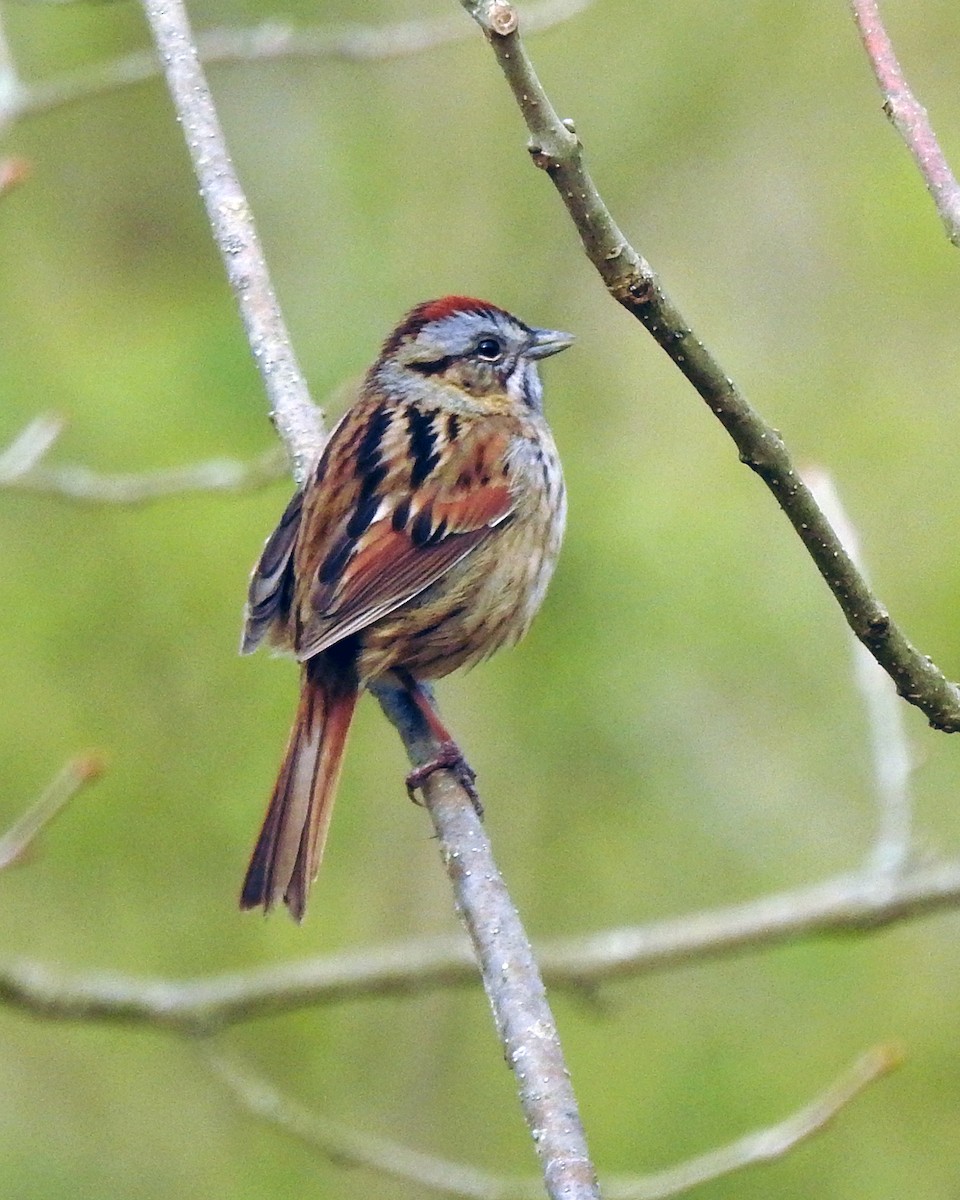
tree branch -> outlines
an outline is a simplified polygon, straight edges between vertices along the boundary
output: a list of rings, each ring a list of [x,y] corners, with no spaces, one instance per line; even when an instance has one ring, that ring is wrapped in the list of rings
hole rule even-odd
[[[265,1080],[213,1048],[202,1044],[206,1061],[237,1102],[251,1114],[333,1160],[373,1169],[409,1184],[463,1200],[534,1200],[543,1193],[540,1180],[497,1176],[463,1164],[444,1160],[362,1133],[319,1116],[277,1090]],[[892,1048],[879,1046],[863,1055],[823,1092],[803,1108],[776,1125],[748,1134],[731,1144],[651,1175],[614,1177],[604,1182],[606,1200],[666,1200],[702,1184],[748,1167],[773,1161],[822,1130],[863,1090],[899,1065],[899,1056]]]
[[[901,1060],[897,1049],[886,1046],[878,1046],[867,1052],[811,1103],[779,1124],[747,1135],[729,1146],[708,1153],[646,1179],[611,1180],[605,1187],[606,1200],[659,1200],[685,1192],[700,1184],[751,1166],[773,1161],[826,1127],[838,1113],[868,1086],[896,1068]]]
[[[911,644],[870,589],[797,472],[780,434],[753,408],[694,332],[664,290],[653,268],[631,246],[609,212],[585,166],[582,146],[570,121],[559,119],[535,72],[518,33],[518,12],[504,0],[459,0],[484,31],[511,88],[531,136],[530,152],[535,164],[549,175],[577,228],[585,250],[613,297],[641,322],[702,397],[737,445],[741,460],[760,476],[793,526],[839,604],[849,626],[895,682],[899,694],[923,711],[934,727],[951,733],[960,730],[960,690],[934,663]]]
[[[850,0],[850,6],[866,52],[882,95],[884,111],[911,153],[943,223],[950,241],[960,247],[960,186],[950,168],[935,136],[926,110],[916,99],[905,78],[882,20],[876,0]]]
[[[470,796],[449,771],[432,774],[423,791],[454,889],[457,906],[477,950],[481,971],[507,1058],[517,1080],[522,1108],[540,1157],[548,1194],[555,1200],[597,1200],[596,1179],[553,1020],[523,926],[505,888]],[[297,367],[269,280],[245,197],[233,170],[181,0],[142,0],[195,169],[213,231],[272,402],[276,422],[302,485],[319,449],[320,429]],[[377,697],[400,733],[413,762],[422,763],[435,756],[438,748],[404,694],[380,689]]]
[[[429,776],[424,787],[425,803],[436,831],[442,857],[454,890],[456,905],[472,943],[508,1065],[515,1075],[522,1109],[536,1146],[549,1196],[562,1200],[598,1198],[597,1182],[556,1027],[530,943],[492,855],[490,843],[471,798],[450,771],[438,771]],[[441,748],[406,692],[378,685],[374,691],[385,713],[399,731],[414,767],[434,759]]]
[[[181,0],[142,0],[182,129],[209,219],[270,404],[270,416],[286,448],[297,483],[302,485],[323,444],[322,417],[311,401],[272,286],[250,208],[234,170]]]
[[[334,29],[321,25],[301,27],[270,20],[247,28],[213,28],[196,33],[196,47],[201,61],[207,65],[298,59],[325,59],[358,62],[377,62],[419,53],[469,38],[473,33],[460,17],[451,16],[375,26],[352,25]],[[137,51],[109,61],[29,85],[20,80],[0,104],[0,112],[12,120],[44,112],[156,78],[162,72],[155,55],[148,51]],[[524,10],[527,30],[544,30],[568,20],[591,5],[596,0],[541,0]]]
[[[70,760],[7,832],[0,837],[0,871],[21,862],[32,847],[37,837],[77,794],[82,789],[98,779],[103,772],[104,766],[101,758],[93,753]]]
[[[904,724],[902,707],[896,699],[889,679],[866,648],[858,641],[851,639],[854,652],[854,678],[863,700],[867,720],[879,819],[877,833],[870,857],[870,864],[877,872],[897,874],[907,866],[914,852],[912,831],[913,811],[910,783],[913,767]],[[844,509],[838,493],[828,472],[817,469],[805,472],[805,478],[828,519],[837,531],[847,551],[860,570],[864,571],[856,531]]]
[[[190,980],[146,980],[105,973],[69,974],[36,961],[0,962],[0,1002],[40,1018],[151,1025],[193,1033],[207,1033],[230,1025],[320,1005],[336,1004],[365,997],[414,995],[438,989],[472,986],[477,982],[476,960],[465,940],[451,937],[408,940],[375,949],[317,957],[258,970]],[[543,979],[550,987],[591,994],[603,983],[815,937],[863,935],[905,920],[960,906],[960,860],[912,868],[896,878],[873,871],[839,877],[727,907],[570,938],[542,941],[535,949]]]
[[[248,463],[227,459],[218,459],[186,466],[136,473],[102,474],[80,465],[46,466],[43,461],[63,427],[58,417],[42,416],[32,421],[0,456],[0,489],[52,494],[83,503],[133,505],[196,492],[239,492],[256,489],[280,479],[286,473],[283,455],[278,447],[273,447]]]

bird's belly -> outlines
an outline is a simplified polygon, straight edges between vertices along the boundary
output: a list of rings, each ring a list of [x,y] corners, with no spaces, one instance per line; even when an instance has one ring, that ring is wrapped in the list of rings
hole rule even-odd
[[[517,521],[498,531],[464,560],[426,590],[363,631],[359,670],[363,682],[401,666],[421,679],[439,678],[457,669],[474,665],[501,647],[516,643],[526,632],[542,602],[557,559],[563,528],[562,511],[547,518],[548,530],[531,521]]]

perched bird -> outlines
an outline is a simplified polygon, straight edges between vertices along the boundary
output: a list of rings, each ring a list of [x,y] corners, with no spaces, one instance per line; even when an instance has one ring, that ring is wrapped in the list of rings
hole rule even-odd
[[[542,601],[559,553],[566,513],[564,484],[554,441],[544,416],[537,362],[571,345],[570,334],[531,327],[493,304],[451,295],[416,306],[387,338],[354,403],[333,431],[309,480],[290,502],[252,573],[241,652],[251,652],[264,640],[295,655],[302,665],[301,695],[290,739],[242,889],[241,907],[269,909],[282,900],[300,921],[322,856],[348,731],[359,694],[373,680],[395,683],[407,690],[442,743],[440,755],[407,777],[410,790],[440,767],[456,768],[468,783],[472,775],[421,683],[473,664],[523,637]]]

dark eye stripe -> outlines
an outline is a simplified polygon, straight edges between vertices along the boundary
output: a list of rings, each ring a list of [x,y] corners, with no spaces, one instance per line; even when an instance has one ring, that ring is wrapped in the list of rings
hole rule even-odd
[[[437,437],[434,428],[435,411],[425,413],[411,405],[406,414],[409,436],[409,447],[413,462],[411,473],[411,485],[415,488],[421,485],[439,461],[439,455],[437,451]]]
[[[425,376],[429,376],[444,373],[453,361],[452,357],[446,356],[433,361],[425,362],[418,362],[416,361],[409,363],[411,369]]]

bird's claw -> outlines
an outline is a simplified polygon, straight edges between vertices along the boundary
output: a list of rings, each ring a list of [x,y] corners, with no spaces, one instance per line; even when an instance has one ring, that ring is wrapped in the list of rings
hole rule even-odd
[[[483,818],[483,807],[475,786],[476,774],[466,760],[456,743],[452,741],[442,741],[435,756],[409,772],[405,781],[409,798],[416,804],[422,804],[415,794],[436,770],[450,770],[467,794],[478,817]]]

